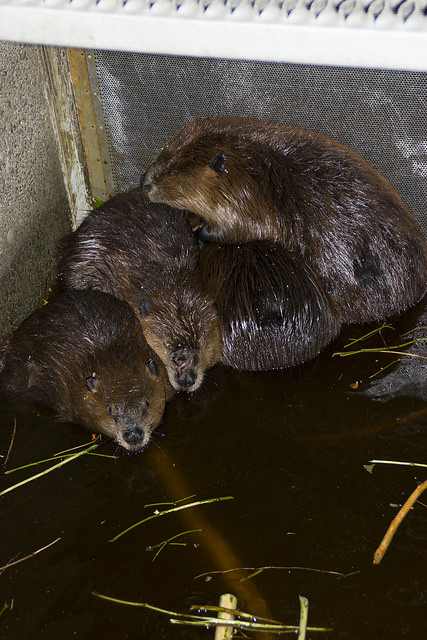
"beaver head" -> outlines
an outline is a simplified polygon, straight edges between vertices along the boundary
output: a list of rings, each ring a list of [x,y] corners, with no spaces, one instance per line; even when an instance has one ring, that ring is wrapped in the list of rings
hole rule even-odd
[[[227,130],[221,123],[228,123],[227,119],[193,120],[166,145],[141,179],[141,185],[151,201],[190,211],[205,220],[207,226],[202,238],[219,241],[229,239],[230,232],[235,242],[264,237],[269,237],[268,226],[272,226],[270,236],[275,237],[274,220],[269,221],[270,202],[277,192],[277,186],[272,186],[277,170],[275,166],[278,156],[265,145],[260,134],[259,140],[246,136],[239,129],[238,120],[231,119]],[[261,218],[264,226],[262,230],[258,223]],[[227,230],[227,235],[222,237],[221,230]]]
[[[47,305],[33,312],[8,339],[3,358],[0,385],[6,393],[17,398],[25,398],[49,406],[59,420],[79,424],[95,432],[104,434],[129,451],[141,450],[148,444],[151,435],[162,419],[165,403],[173,394],[165,369],[160,360],[148,345],[137,317],[128,304],[102,292],[85,290],[63,292],[53,297]]]
[[[171,395],[167,380],[165,385],[159,370],[161,365],[155,357],[142,360],[135,354],[136,360],[126,363],[108,355],[104,362],[99,358],[92,364],[97,370],[89,371],[89,375],[73,379],[68,385],[71,415],[59,416],[82,424],[91,430],[102,433],[111,438],[129,452],[141,451],[149,444],[152,434],[159,424],[163,415],[166,401]]]
[[[175,291],[169,296],[164,295],[158,299],[142,300],[139,307],[142,328],[148,343],[160,358],[166,369],[171,384],[176,391],[192,392],[198,389],[202,383],[205,371],[219,361],[221,354],[221,343],[219,322],[215,306],[209,297],[193,292],[181,291],[179,296]]]

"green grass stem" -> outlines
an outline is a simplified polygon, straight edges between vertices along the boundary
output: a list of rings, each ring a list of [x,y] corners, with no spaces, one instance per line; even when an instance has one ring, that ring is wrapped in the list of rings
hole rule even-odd
[[[339,355],[345,357],[362,353],[390,353],[423,358],[423,356],[418,355],[405,352],[400,352],[396,350],[409,346],[413,344],[418,340],[412,340],[401,344],[389,347],[363,348],[358,350],[346,352],[334,352],[333,356]]]
[[[10,474],[21,470],[42,464],[48,462],[56,460],[63,460],[72,456],[75,456],[75,454],[58,454],[53,457],[45,459],[31,463],[5,471],[4,475]],[[88,455],[107,458],[112,459],[117,459],[117,456],[97,453],[93,452],[89,452]]]
[[[401,359],[399,358],[395,360],[394,360],[388,364],[382,367],[377,371],[373,374],[369,376],[369,379],[371,379],[382,373],[387,369],[395,364],[397,364]]]
[[[57,464],[50,467],[42,472],[24,480],[0,492],[0,496],[1,496],[11,491],[32,481],[37,479],[46,474],[59,468],[77,458],[88,453],[99,445],[95,444],[89,447],[85,450],[77,453],[68,457]]]
[[[112,538],[109,542],[114,542],[127,533],[133,529],[144,523],[156,518],[175,512],[185,509],[203,505],[205,504],[233,499],[233,496],[227,496],[223,497],[215,498],[195,502],[184,505],[179,506],[174,508],[154,513],[154,514],[132,525]]]
[[[167,545],[175,545],[186,546],[187,543],[183,542],[184,543],[177,543],[171,542],[182,536],[190,533],[201,532],[203,529],[194,529],[192,530],[185,531],[175,535],[168,539],[161,542],[156,545],[151,545],[145,549],[148,550],[153,550],[158,548],[158,550],[152,559],[153,563],[157,557],[161,552]]]
[[[381,332],[382,330],[386,328],[390,329],[394,329],[393,325],[387,324],[384,323],[383,325],[367,333],[362,336],[351,341],[346,345],[345,344],[344,348],[347,348],[358,342],[360,342],[366,340],[372,336],[376,334]]]
[[[194,498],[197,495],[195,494],[190,495],[190,496],[176,500],[176,501],[169,502],[151,503],[143,506],[146,508],[150,507],[167,506],[169,505],[176,506],[180,503],[186,500]]]

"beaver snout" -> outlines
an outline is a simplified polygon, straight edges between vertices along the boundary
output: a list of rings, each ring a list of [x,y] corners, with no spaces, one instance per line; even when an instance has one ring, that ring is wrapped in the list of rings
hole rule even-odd
[[[154,190],[155,191],[157,180],[159,173],[155,167],[151,167],[141,176],[140,181],[140,187],[144,192],[149,193]]]
[[[153,186],[153,184],[151,180],[150,180],[148,176],[143,176],[141,179],[141,186],[144,191],[148,193],[150,192]]]
[[[171,359],[173,364],[176,368],[175,378],[178,385],[184,390],[189,390],[195,383],[197,379],[197,370],[198,359],[196,355],[184,347],[174,352]]]
[[[142,190],[146,193],[148,197],[151,202],[160,203],[164,201],[161,191],[159,190],[157,182],[158,182],[157,177],[153,172],[149,172],[142,177],[141,182],[141,186]]]
[[[145,434],[143,430],[139,427],[135,426],[135,427],[130,428],[123,432],[123,439],[126,445],[128,445],[130,449],[134,449],[141,448],[145,445]]]
[[[179,368],[176,378],[178,383],[183,390],[187,390],[191,388],[195,383],[197,378],[197,374],[195,370],[191,368],[189,369],[185,368],[183,369]]]

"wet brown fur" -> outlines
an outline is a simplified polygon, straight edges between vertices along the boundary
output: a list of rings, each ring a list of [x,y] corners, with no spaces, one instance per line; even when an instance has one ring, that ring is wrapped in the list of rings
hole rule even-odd
[[[79,229],[66,240],[60,249],[59,280],[63,288],[81,289],[86,288],[104,291],[128,302],[138,315],[147,341],[165,365],[172,385],[177,391],[195,391],[202,383],[205,371],[219,360],[221,352],[219,323],[212,297],[203,290],[197,264],[199,251],[198,246],[183,212],[163,205],[153,205],[139,188],[116,196],[90,213]]]
[[[216,242],[236,243],[259,239],[268,239],[282,244],[286,249],[302,256],[320,276],[325,288],[337,304],[344,322],[377,321],[401,312],[419,300],[427,288],[427,244],[413,216],[391,184],[356,152],[324,135],[272,122],[241,118],[206,119],[191,121],[165,147],[140,182],[153,202],[162,202],[178,208],[189,210],[204,221],[200,237]]]
[[[241,244],[207,244],[201,249],[200,264],[202,276],[207,287],[215,298],[222,324],[223,340],[222,362],[237,369],[248,370],[266,370],[293,366],[312,359],[335,338],[341,327],[333,302],[324,291],[319,279],[301,257],[290,255],[281,245],[267,241],[255,241]]]
[[[172,397],[173,391],[162,363],[148,345],[136,316],[128,304],[104,293],[92,291],[71,291],[56,295],[46,305],[32,313],[2,345],[0,361],[0,386],[3,392],[14,397],[28,399],[52,408],[60,421],[73,422],[84,426],[93,432],[105,434],[129,451],[139,451],[148,445],[151,435],[162,419],[166,400]]]

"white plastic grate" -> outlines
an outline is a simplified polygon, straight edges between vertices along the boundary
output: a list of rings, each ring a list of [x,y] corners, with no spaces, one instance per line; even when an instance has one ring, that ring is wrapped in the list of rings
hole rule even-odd
[[[83,48],[249,60],[274,61],[419,71],[427,71],[427,1],[399,0],[157,0],[70,0],[0,0],[0,40]]]

